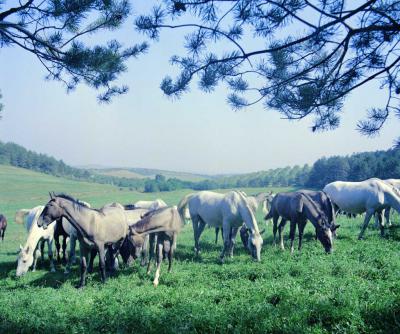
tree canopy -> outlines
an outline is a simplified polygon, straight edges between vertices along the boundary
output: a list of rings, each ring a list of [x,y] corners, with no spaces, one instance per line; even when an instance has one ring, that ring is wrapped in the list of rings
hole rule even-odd
[[[371,81],[378,81],[381,88],[386,90],[387,100],[385,104],[367,110],[365,119],[359,121],[357,127],[362,134],[370,136],[378,133],[391,114],[400,118],[399,96],[400,91],[399,64],[400,1],[387,0],[352,1],[336,0],[174,0],[158,5],[147,15],[140,15],[135,22],[137,29],[156,41],[162,29],[183,30],[185,50],[184,54],[172,56],[171,63],[179,68],[180,73],[175,79],[168,76],[162,80],[161,87],[166,95],[176,97],[187,91],[191,82],[197,79],[200,89],[207,92],[213,91],[220,82],[226,84],[229,90],[227,101],[236,110],[261,102],[265,108],[273,108],[290,120],[313,117],[312,131],[338,128],[344,102],[351,92]],[[249,39],[256,41],[249,43]]]
[[[0,1],[0,48],[11,46],[16,46],[36,56],[47,72],[47,78],[59,81],[65,84],[68,90],[74,89],[78,83],[83,82],[96,89],[103,89],[98,97],[100,101],[108,102],[112,96],[124,93],[129,89],[125,86],[118,86],[112,84],[126,68],[125,63],[128,58],[137,56],[148,48],[146,43],[136,44],[125,49],[117,40],[111,40],[102,45],[89,45],[87,36],[101,31],[118,29],[129,16],[131,9],[128,0],[30,0],[24,1],[20,0],[17,7],[5,6],[3,1]]]

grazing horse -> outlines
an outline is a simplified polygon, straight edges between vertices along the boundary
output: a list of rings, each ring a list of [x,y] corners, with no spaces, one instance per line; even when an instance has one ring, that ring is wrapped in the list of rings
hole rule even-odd
[[[261,250],[263,241],[259,231],[258,225],[253,212],[243,194],[237,191],[231,191],[225,194],[216,193],[208,191],[202,191],[195,194],[191,194],[184,197],[178,205],[178,210],[182,217],[186,207],[188,206],[193,225],[196,255],[200,252],[199,243],[199,239],[206,225],[214,227],[223,227],[223,232],[224,246],[220,256],[221,262],[223,262],[226,252],[233,257],[233,249],[235,240],[238,230],[244,222],[250,231],[250,234],[247,246],[252,257],[260,262],[261,254]]]
[[[301,250],[303,234],[307,219],[315,226],[317,237],[323,246],[326,252],[330,253],[332,251],[333,239],[333,231],[340,226],[338,225],[332,226],[329,215],[332,211],[325,212],[318,203],[316,203],[308,193],[299,191],[300,192],[280,193],[273,198],[271,209],[265,219],[265,220],[273,218],[274,230],[274,244],[275,242],[276,227],[279,217],[283,217],[278,229],[281,249],[284,249],[283,238],[283,229],[287,221],[290,221],[291,254],[294,250],[294,242],[296,227],[297,224],[299,231],[299,242],[298,249]]]
[[[149,237],[147,234],[144,238],[144,242],[142,247],[132,247],[128,237],[124,241],[120,249],[120,254],[124,263],[130,265],[134,259],[141,257],[141,265],[143,266],[148,263],[148,254],[147,249],[148,247]],[[148,209],[136,208],[125,209],[128,226],[132,226],[139,222],[145,214],[146,214],[150,211]]]
[[[7,221],[6,217],[2,214],[0,214],[0,236],[2,241],[4,241],[5,232],[7,227]]]
[[[141,220],[135,224],[129,227],[129,239],[135,249],[143,246],[146,236],[149,235],[150,239],[150,254],[147,272],[149,275],[151,266],[151,260],[154,255],[154,244],[156,244],[156,262],[157,266],[153,284],[156,288],[159,284],[160,270],[162,261],[165,253],[169,263],[168,270],[169,272],[172,267],[173,254],[176,248],[176,243],[177,237],[183,225],[183,221],[176,207],[167,207],[151,211],[145,214]]]
[[[63,216],[74,226],[78,233],[78,238],[80,243],[81,261],[81,276],[78,288],[84,287],[86,275],[89,251],[94,249],[99,253],[100,271],[103,284],[106,280],[105,261],[105,248],[109,246],[114,246],[119,249],[128,232],[128,226],[124,210],[112,207],[99,210],[88,208],[72,197],[64,194],[54,195],[56,194],[50,194],[51,199],[46,205],[39,217],[37,225],[46,229],[50,226],[52,222]]]
[[[138,201],[134,203],[134,207],[137,208],[139,208],[151,210],[156,210],[160,208],[167,207],[167,204],[161,199],[157,199],[153,201]]]
[[[48,248],[48,256],[50,260],[50,268],[51,272],[55,272],[55,268],[53,260],[53,251],[52,247],[54,239],[54,235],[55,223],[49,229],[45,230],[37,226],[37,221],[44,208],[43,206],[38,206],[31,209],[24,209],[17,211],[15,221],[18,224],[23,224],[23,217],[27,215],[25,226],[28,232],[27,240],[24,247],[20,246],[20,252],[18,256],[18,261],[16,273],[16,276],[21,276],[27,273],[28,269],[32,266],[32,271],[36,271],[37,260],[40,253],[43,262],[44,258],[44,254],[43,253],[44,245],[43,241],[47,242]],[[41,251],[38,250],[40,241],[42,241],[41,247]]]
[[[258,193],[258,194],[247,196],[245,192],[241,191],[240,191],[245,197],[250,207],[255,215],[261,203],[262,207],[262,211],[263,215],[266,215],[270,209],[270,207],[272,200],[275,195],[271,192],[266,192],[268,193],[262,192]],[[218,238],[219,230],[223,228],[216,227],[215,230],[215,244],[219,243],[218,242]],[[243,236],[242,232],[241,234],[242,242],[244,242]],[[247,241],[248,237],[248,235],[246,239]],[[247,246],[244,247],[247,248]]]
[[[324,191],[329,195],[334,204],[342,210],[348,213],[356,214],[361,213],[366,213],[364,221],[358,238],[361,240],[371,218],[376,212],[380,213],[385,209],[392,207],[398,212],[400,212],[400,191],[396,188],[381,180],[376,178],[372,178],[361,182],[348,182],[338,181],[330,183],[324,187]],[[380,224],[381,235],[384,236],[384,226],[381,213],[377,216]]]

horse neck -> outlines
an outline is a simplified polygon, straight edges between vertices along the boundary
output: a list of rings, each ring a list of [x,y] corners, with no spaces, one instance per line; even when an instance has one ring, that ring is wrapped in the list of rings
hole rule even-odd
[[[43,228],[39,228],[37,225],[36,220],[33,222],[29,232],[27,240],[24,248],[29,247],[30,252],[33,252],[36,248],[39,241],[47,234],[48,234],[48,230],[44,230]],[[50,225],[49,228],[51,228]]]
[[[306,198],[309,205],[303,205],[303,209],[307,219],[312,223],[315,228],[320,227],[321,227],[321,225],[316,217],[316,215],[319,216],[321,216],[321,212],[320,211],[317,207],[312,201],[309,197],[303,194],[304,197]]]
[[[253,213],[245,199],[241,196],[239,211],[244,222],[252,234],[259,234],[259,230],[257,222]]]
[[[77,204],[71,202],[70,200],[62,199],[60,207],[61,206],[64,212],[63,216],[78,230],[87,234],[92,219],[88,219],[88,210],[93,211],[84,206]],[[79,209],[76,208],[79,206]]]
[[[394,189],[387,193],[387,196],[386,196],[388,204],[393,208],[399,213],[400,213],[400,192],[398,193],[397,194],[398,190],[397,189],[393,187],[393,188]]]

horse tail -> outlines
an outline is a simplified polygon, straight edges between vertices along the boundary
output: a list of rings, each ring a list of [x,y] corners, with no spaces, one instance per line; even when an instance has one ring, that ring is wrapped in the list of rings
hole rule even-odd
[[[185,196],[184,196],[180,202],[178,203],[177,208],[177,209],[182,220],[185,221],[185,215],[184,213],[186,208],[188,204],[188,201],[195,195],[193,194],[189,194]]]
[[[31,209],[21,209],[17,211],[16,210],[15,218],[15,220],[14,218],[16,224],[20,224],[22,225],[24,223],[23,220],[25,216],[29,214],[30,210]]]

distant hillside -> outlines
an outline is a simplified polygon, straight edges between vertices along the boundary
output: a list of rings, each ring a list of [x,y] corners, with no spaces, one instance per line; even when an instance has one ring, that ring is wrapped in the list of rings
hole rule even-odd
[[[154,179],[156,175],[163,175],[167,179],[175,178],[184,181],[199,182],[208,179],[213,178],[213,176],[190,173],[184,172],[168,171],[164,170],[141,168],[92,168],[88,169],[93,173],[117,177],[130,178],[140,178],[138,179],[149,178]]]
[[[251,187],[298,187],[321,188],[328,183],[336,180],[351,181],[358,181],[373,177],[384,179],[389,178],[400,178],[400,150],[393,150],[357,153],[347,156],[335,156],[327,158],[323,157],[319,159],[311,166],[306,165],[280,168],[246,174],[223,176],[215,176],[141,168],[112,168],[90,169],[75,168],[67,165],[61,160],[27,150],[21,146],[13,143],[4,143],[0,142],[0,165],[9,165],[28,169],[59,177],[96,183],[105,184],[142,192],[150,192],[169,191],[181,189],[206,190]]]

